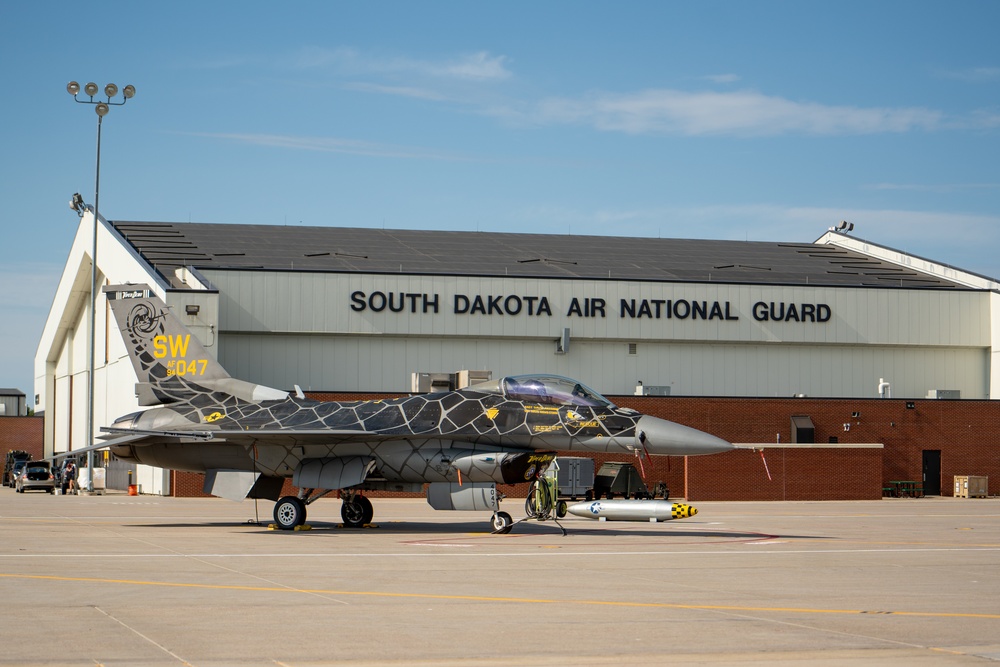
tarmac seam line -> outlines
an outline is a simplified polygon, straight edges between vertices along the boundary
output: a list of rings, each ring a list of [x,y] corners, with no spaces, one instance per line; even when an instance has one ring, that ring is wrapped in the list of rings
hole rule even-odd
[[[652,608],[707,611],[760,612],[812,614],[866,615],[935,618],[958,618],[1000,620],[1000,614],[987,614],[960,612],[932,612],[885,610],[818,609],[812,608],[736,606],[728,605],[699,605],[671,603],[600,600],[545,599],[420,593],[401,593],[370,591],[350,591],[319,589],[304,589],[281,587],[262,587],[181,582],[165,582],[101,578],[71,577],[51,575],[27,575],[0,573],[0,578],[93,583],[161,587],[206,589],[236,591],[279,593],[298,593],[317,595],[380,597],[402,599],[419,599],[526,604],[555,604],[639,608]]]

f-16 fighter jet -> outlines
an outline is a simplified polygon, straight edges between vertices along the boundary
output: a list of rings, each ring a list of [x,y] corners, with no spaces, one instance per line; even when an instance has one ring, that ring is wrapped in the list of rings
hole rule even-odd
[[[120,459],[170,469],[205,473],[205,492],[232,499],[261,498],[276,500],[273,515],[278,528],[290,530],[305,523],[308,504],[333,491],[341,492],[343,521],[352,527],[371,523],[374,508],[364,492],[376,490],[421,492],[426,484],[428,502],[436,509],[491,511],[494,532],[508,532],[513,524],[510,514],[500,511],[497,485],[535,481],[560,451],[595,452],[635,452],[656,455],[702,455],[731,450],[732,444],[706,433],[615,405],[595,391],[574,380],[550,375],[519,375],[447,392],[370,401],[324,402],[308,399],[297,388],[293,394],[231,377],[154,292],[145,284],[104,287],[139,381],[135,388],[141,406],[158,406],[121,417],[104,430],[105,446]],[[297,496],[279,497],[286,477],[300,490]]]

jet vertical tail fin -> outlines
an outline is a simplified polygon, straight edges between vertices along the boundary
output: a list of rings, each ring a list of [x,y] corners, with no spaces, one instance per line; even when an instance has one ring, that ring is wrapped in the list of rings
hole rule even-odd
[[[285,398],[288,393],[233,378],[208,352],[202,344],[147,285],[116,285],[103,288],[128,351],[134,370],[139,381],[136,387],[140,405],[167,404],[190,400],[198,394],[222,392],[244,400],[255,402]]]

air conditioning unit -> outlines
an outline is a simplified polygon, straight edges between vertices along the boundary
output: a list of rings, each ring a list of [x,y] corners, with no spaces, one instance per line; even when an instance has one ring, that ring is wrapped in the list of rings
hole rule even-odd
[[[488,370],[461,370],[456,373],[455,389],[460,389],[492,380],[492,371]]]
[[[433,373],[415,372],[411,374],[411,393],[430,393],[451,391],[455,389],[453,375],[450,373]]]
[[[961,390],[936,389],[928,390],[926,398],[931,399],[961,399]]]

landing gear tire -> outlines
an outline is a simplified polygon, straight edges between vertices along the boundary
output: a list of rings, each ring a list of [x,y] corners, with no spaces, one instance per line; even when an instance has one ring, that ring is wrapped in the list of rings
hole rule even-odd
[[[564,500],[559,500],[556,504],[556,518],[563,518],[567,515],[568,511],[568,503]]]
[[[341,509],[341,517],[346,527],[359,528],[371,523],[374,512],[372,504],[370,500],[363,496],[354,496],[352,499],[344,498]]]
[[[305,523],[306,517],[306,506],[302,500],[293,496],[287,496],[280,499],[275,505],[273,515],[275,521],[278,527],[283,530],[293,530],[297,527]]]
[[[500,511],[494,514],[492,520],[493,532],[497,534],[506,534],[510,532],[513,526],[513,522],[512,518],[508,513]]]

